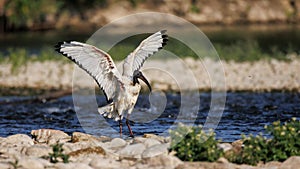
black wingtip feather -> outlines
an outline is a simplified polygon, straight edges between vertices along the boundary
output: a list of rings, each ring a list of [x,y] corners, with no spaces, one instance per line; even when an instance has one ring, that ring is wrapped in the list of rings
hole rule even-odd
[[[166,34],[167,30],[162,30],[160,31],[162,35],[161,36],[163,39],[162,45],[163,46],[158,49],[162,49],[162,47],[164,47],[167,43],[168,39],[168,35]]]
[[[161,30],[160,32],[163,34],[164,34],[168,31],[166,30]]]
[[[168,36],[167,34],[166,34],[162,34],[162,38],[166,38],[167,40]]]
[[[57,52],[57,49],[60,49],[60,46],[65,42],[58,42],[54,47]]]

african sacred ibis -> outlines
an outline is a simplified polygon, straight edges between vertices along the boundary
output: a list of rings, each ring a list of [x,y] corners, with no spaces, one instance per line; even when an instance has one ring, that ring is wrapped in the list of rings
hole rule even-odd
[[[91,76],[92,76],[104,93],[108,104],[105,106],[98,108],[98,112],[104,116],[110,118],[114,118],[115,121],[119,121],[120,135],[122,137],[122,120],[124,115],[127,114],[126,123],[130,133],[130,136],[133,137],[133,133],[130,126],[129,120],[129,116],[132,112],[137,100],[141,87],[138,79],[144,81],[151,92],[151,87],[147,79],[145,78],[140,70],[145,60],[159,50],[166,44],[168,37],[164,29],[153,34],[141,42],[139,46],[134,51],[128,55],[123,64],[123,71],[122,76],[117,69],[110,55],[94,46],[76,41],[67,41],[58,43],[55,47],[57,51],[65,56],[74,62]]]

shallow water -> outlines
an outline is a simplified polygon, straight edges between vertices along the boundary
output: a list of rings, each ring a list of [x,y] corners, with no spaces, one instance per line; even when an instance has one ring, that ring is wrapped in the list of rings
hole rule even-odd
[[[66,96],[55,100],[42,103],[30,103],[4,104],[0,105],[0,136],[6,136],[19,133],[30,134],[31,130],[43,128],[49,128],[61,130],[70,133],[77,131],[98,135],[104,135],[112,137],[118,137],[118,123],[111,120],[107,120],[97,113],[93,107],[89,110],[84,110],[77,107],[74,108],[72,96]],[[221,120],[216,129],[217,138],[225,142],[230,142],[241,138],[241,134],[257,134],[264,131],[264,125],[269,124],[277,120],[285,121],[293,117],[300,118],[300,93],[227,93],[227,100]],[[194,116],[188,112],[184,112],[187,118],[178,116],[181,96],[178,94],[166,94],[166,106],[155,109],[150,107],[149,96],[144,94],[140,96],[137,104],[131,118],[135,122],[132,122],[132,128],[136,136],[146,133],[150,133],[162,135],[168,135],[168,130],[176,126],[178,122],[183,122],[190,125],[199,124],[204,125],[210,109],[211,96],[210,93],[201,93],[199,111]],[[6,100],[11,101],[25,99],[25,97],[0,97],[0,101]],[[103,95],[96,98],[99,105],[106,103]],[[127,126],[123,126],[124,134],[128,135]],[[82,99],[89,101],[83,95]],[[75,110],[81,111],[76,114]]]

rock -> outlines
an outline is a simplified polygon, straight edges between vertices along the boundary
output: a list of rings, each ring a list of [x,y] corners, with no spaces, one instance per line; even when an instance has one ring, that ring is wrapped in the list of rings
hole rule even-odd
[[[141,158],[141,155],[146,148],[145,145],[141,144],[142,143],[139,143],[135,144],[129,145],[122,149],[117,152],[118,155],[119,153],[120,158]]]
[[[55,163],[55,168],[58,169],[76,169],[74,168],[83,169],[93,169],[93,168],[86,164],[82,163],[57,163],[56,165]]]
[[[110,148],[113,149],[117,149],[121,147],[123,147],[127,145],[127,142],[124,140],[120,138],[114,138],[110,143]]]
[[[69,161],[78,162],[80,162],[88,164],[92,159],[93,158],[98,157],[96,158],[100,158],[106,155],[106,151],[101,147],[100,146],[96,146],[94,147],[89,147],[81,149],[76,150],[68,153],[69,157]]]
[[[45,161],[47,160],[37,158],[35,157],[31,158],[25,157],[23,157],[18,160],[17,166],[20,166],[25,169],[44,169],[44,165],[45,163],[51,165],[48,161],[46,163]]]
[[[37,157],[48,156],[50,152],[51,153],[53,152],[51,147],[46,145],[34,145],[32,146],[27,148],[25,154],[29,156],[33,156]]]
[[[272,162],[267,162],[267,163],[260,166],[259,164],[258,167],[260,167],[264,169],[278,169],[278,167],[283,163],[276,161],[270,161]]]
[[[84,133],[78,132],[74,132],[73,134],[72,132],[72,137],[71,139],[73,143],[85,141],[91,142],[92,141],[97,141],[95,142],[103,141],[101,142],[106,141],[110,141],[111,139],[111,138],[103,136],[102,136],[99,138],[96,137],[92,135]]]
[[[0,166],[0,168],[3,169],[11,169],[13,167],[11,165],[7,163],[2,163],[1,161]]]
[[[0,153],[5,154],[15,154],[13,155],[19,154],[23,154],[27,147],[28,147],[32,146],[34,143],[32,139],[28,136],[23,134],[18,134],[7,137],[0,142]]]
[[[105,150],[101,147],[89,147],[87,148],[81,149],[68,153],[69,156],[75,156],[84,155],[93,154],[104,155],[106,154]]]
[[[161,144],[161,142],[155,139],[150,138],[148,139],[144,142],[144,144],[146,147],[150,147],[157,144]]]
[[[232,143],[232,150],[236,153],[238,153],[242,151],[243,143],[243,141],[242,140],[238,140],[233,142]]]
[[[218,163],[222,163],[226,164],[230,162],[225,158],[223,157],[219,158],[217,161]]]
[[[186,168],[191,169],[255,169],[256,167],[251,166],[247,165],[241,166],[235,164],[229,163],[210,162],[209,162],[186,162],[182,164],[181,164],[176,167],[176,169]]]
[[[123,166],[122,163],[112,159],[108,159],[104,158],[103,159],[95,158],[90,162],[90,166],[95,169],[115,169],[124,168],[124,164]]]
[[[34,138],[36,142],[41,143],[51,144],[64,143],[70,141],[71,141],[71,137],[67,134],[62,131],[58,130],[50,129],[41,129],[37,130],[32,130],[31,133],[32,137]]]
[[[277,169],[299,169],[300,163],[300,156],[294,156],[290,157],[282,163],[280,167]]]
[[[145,164],[147,164],[148,167],[152,167],[169,168],[174,168],[178,166],[179,165],[183,164],[183,162],[181,160],[174,156],[166,155],[160,155],[151,158],[147,158],[143,159],[142,163]]]
[[[8,136],[8,137],[3,139],[0,144],[0,146],[10,145],[14,146],[18,145],[23,146],[30,146],[34,144],[33,140],[28,136],[24,134],[15,134],[17,135]]]
[[[149,139],[150,138],[155,139],[161,142],[165,142],[165,139],[162,137],[158,136],[154,134],[144,134],[143,136],[144,138],[148,138]]]
[[[66,153],[67,154],[72,152],[75,151],[82,149],[84,149],[92,147],[101,147],[106,151],[107,149],[104,143],[100,142],[95,142],[81,141],[83,142],[69,143],[64,143],[62,148],[64,149],[64,153]]]
[[[168,154],[168,152],[169,144],[156,144],[146,149],[142,154],[142,158],[148,158],[164,154]]]
[[[148,138],[140,137],[134,137],[133,139],[133,143],[144,143],[147,139]]]
[[[229,143],[222,143],[217,145],[219,149],[221,149],[225,152],[230,150],[234,147]]]

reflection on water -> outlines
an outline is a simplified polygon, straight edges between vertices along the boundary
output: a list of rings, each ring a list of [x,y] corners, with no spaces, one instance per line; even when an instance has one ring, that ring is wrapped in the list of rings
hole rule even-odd
[[[51,128],[61,130],[70,133],[77,131],[86,132],[98,135],[104,135],[112,137],[119,137],[118,132],[118,123],[111,120],[100,121],[101,115],[92,110],[91,113],[86,113],[84,117],[80,117],[80,121],[89,124],[89,131],[84,131],[78,119],[73,107],[72,96],[66,96],[54,101],[44,102],[46,103],[14,104],[0,105],[0,136],[6,136],[19,133],[29,134],[32,129]],[[220,122],[216,130],[217,138],[222,139],[222,141],[229,142],[240,138],[241,134],[257,134],[264,130],[264,125],[269,124],[274,121],[279,120],[285,121],[293,117],[300,118],[300,93],[228,93],[226,105]],[[180,106],[180,95],[176,94],[166,94],[167,103],[165,111],[161,113],[150,109],[149,99],[149,95],[141,95],[132,115],[133,124],[132,128],[136,135],[142,135],[145,133],[163,134],[164,136],[174,124],[177,118]],[[209,93],[202,93],[200,96],[200,105],[198,114],[194,116],[186,113],[186,118],[182,118],[178,121],[193,125],[194,123],[203,125],[207,117],[210,107],[211,98]],[[1,97],[0,101],[8,100],[23,99],[19,97]],[[151,117],[159,117],[144,121],[142,120],[148,113],[152,113]],[[99,104],[104,102],[105,98],[100,95],[97,99]],[[128,135],[128,130],[124,127],[124,133]]]

